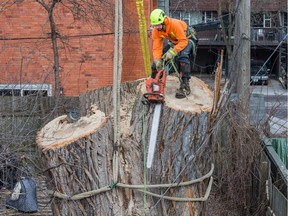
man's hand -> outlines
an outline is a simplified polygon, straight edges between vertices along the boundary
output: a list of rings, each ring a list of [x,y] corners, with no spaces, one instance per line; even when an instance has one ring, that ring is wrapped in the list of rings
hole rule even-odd
[[[172,60],[178,53],[172,48],[171,48],[162,56],[162,60],[163,59],[166,61]]]
[[[163,61],[159,59],[155,59],[154,61],[156,68],[157,71],[161,70],[163,66],[162,62]]]

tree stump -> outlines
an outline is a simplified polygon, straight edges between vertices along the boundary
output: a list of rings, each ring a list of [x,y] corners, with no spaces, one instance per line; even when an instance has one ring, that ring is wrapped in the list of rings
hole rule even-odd
[[[168,76],[165,101],[162,112],[153,164],[150,170],[146,170],[144,163],[147,157],[145,154],[148,144],[153,115],[153,105],[143,105],[141,101],[145,88],[145,82],[139,83],[137,95],[128,94],[121,98],[121,138],[119,152],[119,163],[118,184],[113,181],[113,167],[112,159],[114,148],[112,117],[110,113],[104,113],[94,108],[87,116],[81,118],[78,122],[68,123],[65,116],[61,116],[55,119],[42,128],[37,135],[37,141],[43,160],[47,165],[51,179],[51,188],[57,196],[52,205],[55,215],[141,215],[145,214],[150,215],[200,215],[203,211],[203,202],[181,202],[168,200],[161,196],[182,197],[190,198],[203,197],[208,183],[208,178],[201,183],[185,186],[160,188],[150,188],[146,185],[178,183],[185,182],[201,177],[211,169],[207,139],[209,115],[212,107],[213,95],[206,84],[193,76],[190,82],[191,94],[186,98],[178,100],[174,97],[176,89],[180,84],[176,77]],[[131,189],[126,185],[141,185],[145,183],[144,187],[137,187],[146,193]],[[80,198],[76,195],[85,193],[91,195]],[[149,192],[161,195],[160,197],[149,196]],[[102,193],[93,193],[100,189]]]
[[[161,119],[158,131],[158,135],[152,168],[148,172],[148,184],[174,183],[178,183],[198,178],[205,174],[211,167],[211,162],[209,159],[209,150],[207,150],[208,138],[208,122],[213,100],[213,94],[206,84],[193,76],[190,82],[191,94],[186,98],[180,100],[175,98],[175,93],[180,84],[178,78],[169,76],[168,75],[165,100],[165,105],[162,111]],[[153,105],[144,109],[138,96],[131,120],[132,135],[136,142],[147,146],[149,139],[153,115]],[[160,198],[153,198],[150,204],[153,210],[156,208],[158,213],[162,213],[162,215],[200,215],[202,207],[201,202],[174,202],[162,200],[159,202]],[[165,189],[154,190],[155,193],[161,194],[166,193],[165,196],[188,197],[202,197],[206,189],[205,184],[196,184],[188,187],[173,188],[167,191]],[[140,94],[144,94],[145,88],[142,86]],[[136,182],[131,183],[136,184]]]

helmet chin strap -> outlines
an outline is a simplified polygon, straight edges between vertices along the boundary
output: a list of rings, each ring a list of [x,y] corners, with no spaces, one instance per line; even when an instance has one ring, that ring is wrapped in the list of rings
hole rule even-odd
[[[162,28],[160,29],[161,30],[157,29],[159,31],[161,31],[165,32],[166,28],[165,24],[163,22],[162,24]]]

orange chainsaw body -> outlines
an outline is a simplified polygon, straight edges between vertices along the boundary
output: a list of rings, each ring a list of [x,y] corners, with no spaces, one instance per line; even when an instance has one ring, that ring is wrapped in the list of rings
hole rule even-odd
[[[147,93],[144,94],[145,100],[146,98],[148,102],[153,103],[164,103],[166,86],[166,71],[164,70],[159,70],[155,78],[150,78],[146,80],[146,89]]]

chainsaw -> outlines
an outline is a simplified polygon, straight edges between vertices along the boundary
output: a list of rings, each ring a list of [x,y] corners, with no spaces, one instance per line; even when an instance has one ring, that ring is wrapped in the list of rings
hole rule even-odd
[[[142,101],[144,104],[153,103],[164,103],[165,96],[166,78],[166,70],[163,69],[159,71],[158,72],[155,78],[150,78],[146,80],[146,90],[147,92],[143,94],[144,100]]]
[[[174,67],[174,70],[178,76],[180,82],[181,84],[182,80],[179,73],[177,68],[172,60],[163,63],[163,67],[162,70],[158,71],[155,78],[150,78],[146,80],[146,93],[143,94],[144,99],[142,101],[143,104],[147,105],[151,103],[158,104],[163,104],[165,99],[166,83],[167,75],[169,75],[169,70]]]
[[[147,168],[151,168],[153,160],[156,144],[160,119],[161,113],[162,105],[165,101],[166,81],[167,74],[166,70],[168,67],[166,64],[166,66],[161,69],[163,70],[158,71],[158,72],[155,78],[151,78],[147,79],[146,84],[146,90],[147,92],[143,94],[144,100],[142,100],[142,103],[146,105],[149,104],[153,104],[155,105],[150,136],[149,147],[148,145],[147,165],[146,163]]]

